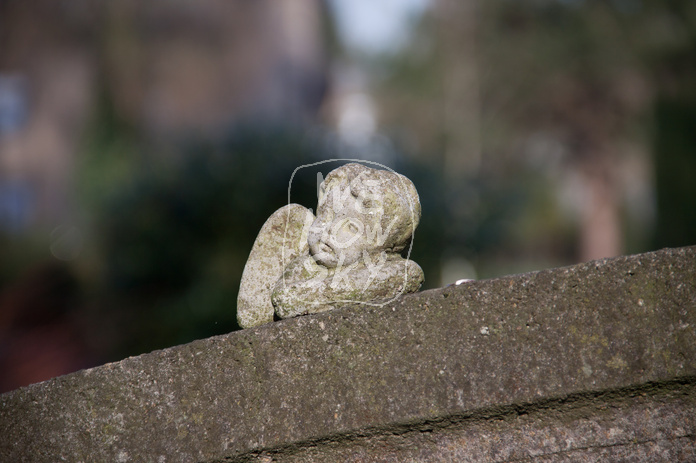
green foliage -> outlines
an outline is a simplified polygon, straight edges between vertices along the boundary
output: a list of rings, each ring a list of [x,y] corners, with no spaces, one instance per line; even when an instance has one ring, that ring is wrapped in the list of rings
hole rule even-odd
[[[128,353],[148,350],[236,329],[236,296],[243,267],[258,230],[273,211],[287,202],[288,181],[294,167],[314,159],[312,149],[293,133],[240,130],[218,145],[191,144],[180,153],[167,159],[147,158],[133,176],[99,205],[94,221],[102,257],[102,297],[130,324],[128,338],[135,341]],[[300,191],[316,191],[314,183],[302,184],[305,178],[298,178],[294,188]]]
[[[696,242],[696,183],[692,180],[696,171],[696,132],[693,125],[696,120],[696,104],[682,100],[676,101],[665,98],[660,100],[656,108],[657,132],[655,143],[656,182],[658,187],[657,198],[658,213],[654,245],[656,248],[692,245]]]
[[[531,268],[572,263],[578,258],[577,243],[582,232],[577,212],[556,197],[572,176],[595,180],[602,174],[611,176],[610,184],[617,184],[622,163],[629,156],[642,156],[642,164],[651,163],[644,154],[653,150],[658,171],[658,215],[672,225],[658,225],[657,233],[681,233],[681,238],[655,241],[688,244],[696,232],[679,231],[690,221],[685,216],[690,188],[672,169],[687,169],[695,152],[682,116],[689,108],[658,109],[654,127],[650,108],[662,93],[692,109],[695,86],[696,3],[690,0],[572,0],[498,0],[474,2],[472,9],[456,3],[434,2],[432,14],[424,17],[412,46],[382,63],[377,89],[387,130],[414,154],[438,166],[444,152],[456,142],[455,150],[465,157],[470,146],[480,145],[481,164],[477,171],[460,172],[444,185],[446,237],[450,252],[486,268],[485,275],[505,273],[519,265],[493,267],[486,262],[530,260]],[[634,228],[650,226],[624,213],[626,251],[639,252],[649,249],[649,231],[633,232]],[[446,121],[448,110],[474,104],[480,130],[467,128],[465,112],[457,125]],[[536,139],[547,143],[546,150],[531,145]],[[464,138],[472,134],[481,138],[472,145]],[[672,171],[671,186],[665,181]],[[632,209],[651,209],[643,204]],[[639,149],[622,151],[629,145]]]

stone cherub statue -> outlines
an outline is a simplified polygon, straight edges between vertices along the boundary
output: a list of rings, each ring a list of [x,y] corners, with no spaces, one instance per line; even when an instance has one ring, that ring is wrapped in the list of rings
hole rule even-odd
[[[337,307],[360,304],[380,305],[403,294],[418,291],[424,279],[423,270],[414,262],[399,255],[409,244],[420,217],[421,209],[418,194],[412,182],[402,175],[351,163],[331,171],[320,186],[316,218],[311,210],[296,204],[290,204],[273,213],[259,232],[243,272],[238,299],[238,322],[243,329],[274,321],[274,314],[280,319],[329,310]]]

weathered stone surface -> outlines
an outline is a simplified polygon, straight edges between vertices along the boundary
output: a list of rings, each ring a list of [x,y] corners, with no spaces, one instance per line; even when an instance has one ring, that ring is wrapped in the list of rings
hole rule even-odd
[[[453,286],[405,296],[387,306],[347,308],[283,321],[183,345],[50,380],[0,396],[0,461],[24,462],[85,461],[461,461],[694,461],[696,368],[696,246],[587,263],[576,266]]]
[[[513,407],[497,407],[466,416],[431,422],[389,432],[376,432],[361,436],[346,436],[342,439],[329,439],[293,448],[274,449],[243,457],[237,461],[281,461],[286,463],[381,462],[459,462],[466,463],[528,461],[551,463],[609,462],[696,462],[696,385],[685,383],[652,384],[611,393],[577,395],[557,400]]]
[[[252,327],[273,321],[274,309],[271,300],[271,293],[276,283],[280,278],[289,262],[301,255],[307,255],[308,251],[307,236],[308,226],[313,222],[315,217],[309,209],[297,204],[290,204],[281,208],[269,217],[258,234],[249,257],[245,265],[240,285],[237,304],[237,317],[240,327]]]
[[[416,188],[409,179],[397,173],[374,169],[355,163],[350,163],[331,171],[320,185],[316,219],[300,205],[289,205],[274,213],[261,230],[245,267],[240,289],[238,321],[244,329],[273,321],[273,309],[280,319],[321,312],[348,305],[383,305],[403,294],[417,291],[424,280],[423,271],[415,262],[403,258],[400,254],[410,242],[420,219],[421,209]],[[288,246],[288,234],[294,236]]]

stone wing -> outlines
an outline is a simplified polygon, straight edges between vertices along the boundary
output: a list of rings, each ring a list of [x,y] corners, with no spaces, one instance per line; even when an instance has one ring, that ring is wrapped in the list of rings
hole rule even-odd
[[[314,220],[314,216],[311,210],[297,204],[290,204],[281,208],[272,214],[262,227],[256,239],[244,269],[239,290],[237,304],[237,319],[240,326],[246,328],[256,326],[273,321],[274,310],[271,300],[271,293],[275,284],[282,274],[288,263],[302,254],[308,254],[307,233],[310,226]]]

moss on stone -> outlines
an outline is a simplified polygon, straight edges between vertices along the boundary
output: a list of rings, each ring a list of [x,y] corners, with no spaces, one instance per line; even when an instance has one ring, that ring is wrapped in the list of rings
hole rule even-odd
[[[278,461],[344,461],[346,456],[359,455],[367,461],[458,461],[457,455],[481,455],[480,462],[500,455],[486,445],[485,435],[508,436],[504,449],[508,459],[522,458],[530,449],[555,455],[592,448],[629,448],[633,434],[678,461],[696,428],[696,277],[696,247],[663,251],[442,288],[405,296],[384,307],[347,307],[206,339],[83,371],[0,395],[0,461],[25,462],[84,461],[255,461],[270,454]],[[569,435],[576,440],[561,449],[553,446]],[[594,460],[618,459],[615,454],[594,454]],[[603,440],[613,428],[625,434]]]

